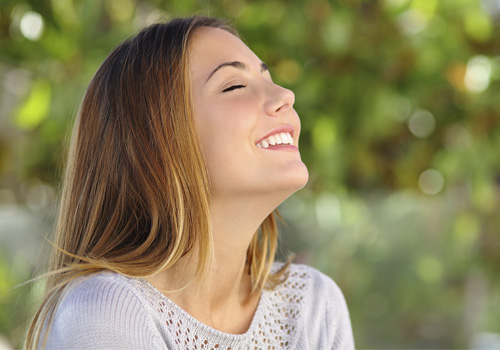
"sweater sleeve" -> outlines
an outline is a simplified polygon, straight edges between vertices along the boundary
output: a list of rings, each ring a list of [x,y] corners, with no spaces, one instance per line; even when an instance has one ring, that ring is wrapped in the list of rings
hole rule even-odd
[[[328,331],[329,344],[332,344],[331,350],[349,349],[355,349],[349,313],[345,299],[340,289],[335,282],[325,275],[324,277],[328,286],[328,295],[326,306],[326,324]]]
[[[307,339],[307,343],[300,348],[316,349],[341,350],[350,350],[354,349],[354,342],[349,314],[345,299],[340,289],[334,281],[328,276],[313,268],[303,265],[295,265],[296,271],[304,271],[303,276],[308,276],[305,281],[308,286],[304,295],[303,308],[304,325],[305,333],[300,337]]]
[[[97,275],[84,280],[69,288],[56,310],[55,317],[52,325],[48,330],[46,349],[165,349],[166,346],[152,318],[142,301],[124,281],[108,273],[105,277]]]

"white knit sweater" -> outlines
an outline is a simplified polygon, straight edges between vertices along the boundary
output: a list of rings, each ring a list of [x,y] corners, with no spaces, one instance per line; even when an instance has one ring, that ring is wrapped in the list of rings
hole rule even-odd
[[[214,349],[218,350],[255,349],[355,349],[348,312],[342,292],[330,278],[312,268],[302,265],[291,265],[285,282],[272,291],[264,289],[249,329],[243,334],[228,334],[214,329],[193,318],[145,280],[130,278],[111,272],[104,272],[73,282],[56,311],[54,322],[49,331],[47,349]]]

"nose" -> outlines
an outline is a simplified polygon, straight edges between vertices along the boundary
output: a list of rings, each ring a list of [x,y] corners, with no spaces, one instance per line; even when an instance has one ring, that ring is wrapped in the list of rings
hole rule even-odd
[[[273,83],[270,89],[269,96],[268,100],[266,101],[265,108],[267,114],[271,116],[285,114],[292,108],[295,101],[295,97],[294,93],[290,90],[282,87]]]

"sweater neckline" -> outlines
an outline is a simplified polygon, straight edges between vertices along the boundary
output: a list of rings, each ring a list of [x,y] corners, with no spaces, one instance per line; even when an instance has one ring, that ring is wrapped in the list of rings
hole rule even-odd
[[[223,332],[212,327],[200,321],[183,309],[145,279],[137,278],[133,278],[137,283],[144,288],[144,287],[157,298],[158,301],[163,301],[169,305],[197,328],[211,334],[216,337],[234,341],[241,341],[245,339],[254,332],[254,330],[258,327],[259,319],[262,317],[263,311],[266,308],[265,303],[268,291],[266,289],[262,290],[257,306],[248,329],[243,333],[239,334]]]

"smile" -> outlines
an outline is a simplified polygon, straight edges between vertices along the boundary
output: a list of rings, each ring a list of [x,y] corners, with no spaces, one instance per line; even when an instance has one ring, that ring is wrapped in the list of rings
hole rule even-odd
[[[255,145],[260,148],[268,148],[269,146],[284,145],[293,145],[293,139],[290,133],[288,132],[279,132],[277,133],[272,135],[262,140]]]

